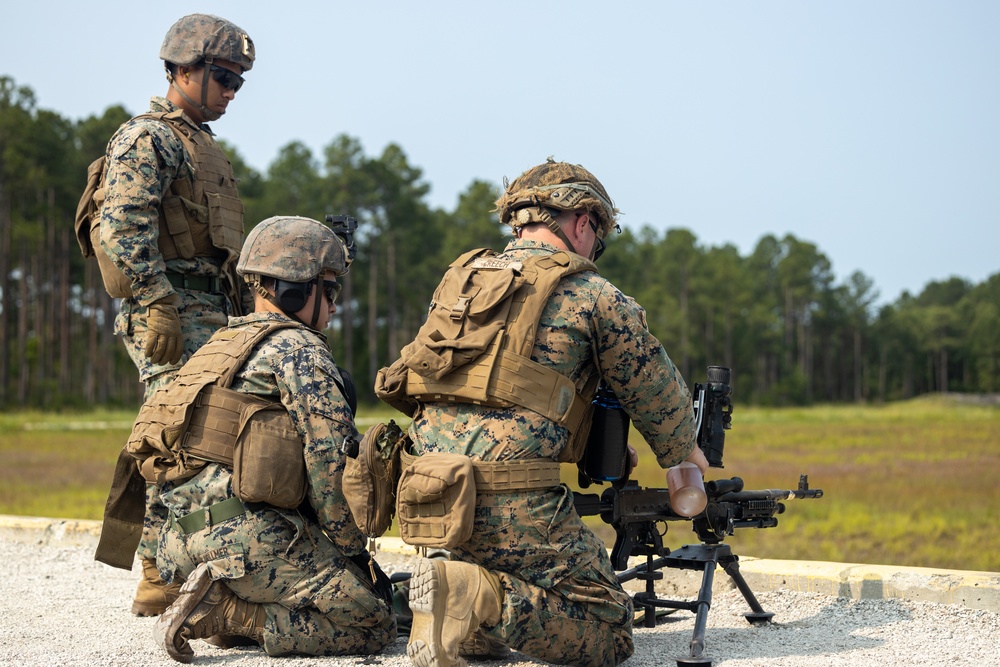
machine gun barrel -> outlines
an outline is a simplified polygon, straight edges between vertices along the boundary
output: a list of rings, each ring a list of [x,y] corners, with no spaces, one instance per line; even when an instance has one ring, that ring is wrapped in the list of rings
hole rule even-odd
[[[743,491],[743,480],[736,476],[729,480],[722,480],[706,482],[706,493],[717,502],[730,502],[741,503],[758,500],[813,499],[821,498],[824,492],[820,489],[810,489],[808,485],[808,475],[800,475],[798,488],[793,490],[784,490],[772,489]]]

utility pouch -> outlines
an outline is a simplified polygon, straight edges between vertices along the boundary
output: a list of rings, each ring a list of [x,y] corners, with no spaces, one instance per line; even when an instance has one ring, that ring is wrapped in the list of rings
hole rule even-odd
[[[225,248],[241,248],[243,241],[243,230],[244,208],[241,200],[237,197],[230,196],[220,193],[207,193],[208,211],[207,216],[212,242],[216,247]]]
[[[400,451],[408,441],[408,437],[394,421],[390,420],[388,424],[380,423],[369,428],[358,446],[357,456],[346,456],[342,485],[342,489],[356,524],[363,534],[370,538],[380,537],[390,526],[395,513],[396,487],[400,473]]]
[[[173,259],[178,257],[188,259],[195,257],[196,253],[195,243],[187,216],[185,203],[180,196],[170,194],[163,197],[161,203],[162,217],[167,233],[159,240],[162,245],[161,253],[165,259]]]
[[[102,249],[100,238],[100,213],[105,197],[105,191],[103,178],[106,162],[104,154],[88,166],[86,187],[79,201],[74,224],[76,236],[84,258],[96,257],[106,291],[114,298],[126,298],[132,296],[131,281],[114,264],[111,259]]]
[[[302,442],[287,411],[281,404],[251,404],[244,407],[240,416],[239,431],[233,453],[233,470],[232,485],[234,494],[244,502],[261,502],[287,509],[293,509],[299,506],[305,498],[307,490],[307,480]]]
[[[450,549],[462,544],[470,538],[472,533],[476,500],[476,490],[473,463],[466,455],[446,453],[427,453],[418,458],[402,472],[397,492],[397,508],[401,539],[409,545]]]

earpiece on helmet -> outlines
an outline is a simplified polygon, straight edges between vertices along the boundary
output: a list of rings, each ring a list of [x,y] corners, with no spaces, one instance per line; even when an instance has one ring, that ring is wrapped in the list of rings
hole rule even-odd
[[[293,282],[277,279],[275,287],[275,299],[276,303],[281,310],[288,314],[296,313],[305,307],[307,301],[312,287],[312,283],[307,283]]]

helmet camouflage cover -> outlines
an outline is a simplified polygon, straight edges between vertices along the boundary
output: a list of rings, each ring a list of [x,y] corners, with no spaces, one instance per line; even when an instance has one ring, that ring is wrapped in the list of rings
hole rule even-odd
[[[185,66],[191,66],[203,61],[227,60],[239,64],[245,72],[251,70],[255,57],[255,45],[245,31],[227,20],[214,15],[200,14],[191,14],[181,18],[168,30],[160,51],[160,58],[167,62]]]
[[[252,229],[245,240],[236,270],[248,282],[254,282],[257,276],[267,276],[290,282],[304,283],[314,280],[322,271],[339,276],[346,274],[348,269],[347,252],[343,241],[329,227],[313,219],[296,216],[275,216],[262,221]]]
[[[551,157],[544,163],[527,170],[508,185],[505,178],[505,191],[495,203],[502,224],[509,224],[513,229],[533,223],[548,223],[550,217],[541,209],[548,208],[563,210],[585,210],[594,212],[600,220],[600,237],[606,237],[617,225],[617,217],[620,213],[603,186],[589,171],[579,165],[555,161]]]

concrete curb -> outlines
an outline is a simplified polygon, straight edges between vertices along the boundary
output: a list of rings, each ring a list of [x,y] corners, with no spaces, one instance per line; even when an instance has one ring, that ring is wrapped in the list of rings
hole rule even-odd
[[[779,590],[810,592],[842,598],[879,600],[899,598],[954,605],[1000,613],[1000,573],[897,566],[810,561],[772,560],[740,557],[740,570],[751,589],[756,593]],[[96,548],[102,526],[100,521],[53,519],[49,518],[0,515],[0,539],[32,544]],[[377,540],[378,551],[415,556],[418,550],[393,536]],[[728,576],[720,569],[715,578],[716,590],[727,590],[735,587]],[[697,589],[697,572],[676,571],[677,578],[686,578],[687,585],[679,588]]]
[[[8,515],[0,515],[0,539],[9,540],[18,542],[62,546],[97,546],[102,525],[100,521],[57,519]]]
[[[809,561],[766,560],[740,557],[740,569],[752,590],[777,590],[782,589],[856,599],[882,599],[901,598],[954,605],[996,612],[1000,612],[1000,573],[898,566]]]

